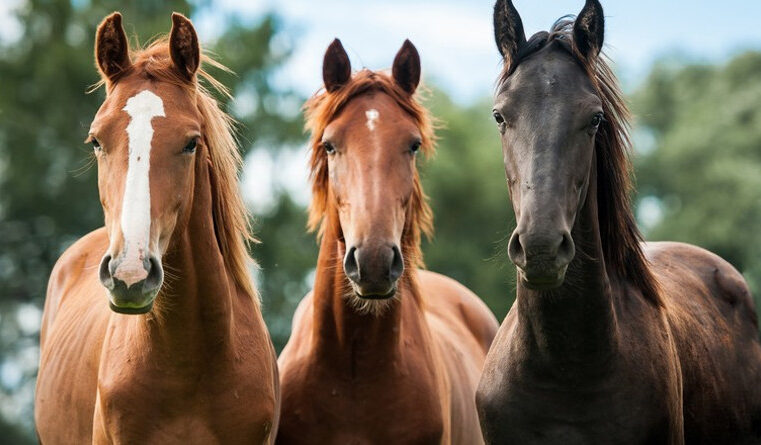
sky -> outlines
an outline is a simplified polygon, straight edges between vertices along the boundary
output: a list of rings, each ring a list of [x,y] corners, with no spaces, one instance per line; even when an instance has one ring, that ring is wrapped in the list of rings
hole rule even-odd
[[[458,102],[466,103],[491,93],[500,63],[493,36],[492,17],[493,0],[384,0],[351,1],[347,0],[216,0],[212,7],[202,10],[193,17],[203,39],[218,34],[228,16],[235,16],[244,20],[258,20],[265,12],[274,11],[283,19],[288,42],[294,49],[294,56],[277,79],[279,85],[292,87],[306,96],[321,86],[321,62],[325,50],[334,37],[339,37],[350,55],[353,68],[388,68],[404,39],[409,38],[421,53],[424,81],[440,86]],[[626,89],[634,88],[646,75],[654,60],[662,56],[678,54],[702,61],[721,61],[744,49],[761,47],[761,27],[757,24],[761,11],[761,0],[726,0],[722,2],[702,0],[602,0],[606,18],[606,51],[616,63]],[[583,0],[513,0],[522,18],[527,35],[549,28],[556,19],[567,14],[577,14],[583,5]]]

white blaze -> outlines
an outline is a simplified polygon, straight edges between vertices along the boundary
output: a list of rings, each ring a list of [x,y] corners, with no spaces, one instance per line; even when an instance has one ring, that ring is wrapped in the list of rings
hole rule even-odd
[[[373,131],[375,127],[375,122],[379,117],[379,112],[375,109],[370,109],[365,112],[365,113],[367,120],[366,124],[370,131]]]
[[[115,274],[129,286],[145,278],[148,274],[144,271],[143,264],[147,251],[150,235],[151,211],[149,173],[151,144],[154,131],[151,122],[154,117],[165,117],[162,99],[149,90],[144,90],[127,100],[124,110],[130,115],[131,119],[127,127],[128,141],[128,167],[122,204],[121,225],[124,242],[122,254],[123,259]]]

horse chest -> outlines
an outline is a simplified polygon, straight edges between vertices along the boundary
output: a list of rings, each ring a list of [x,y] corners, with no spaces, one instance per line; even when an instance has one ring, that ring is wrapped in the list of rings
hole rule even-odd
[[[528,373],[516,372],[516,367],[504,364],[498,368],[486,369],[477,395],[482,427],[487,443],[546,444],[560,444],[619,443],[636,444],[669,443],[671,420],[667,395],[656,386],[648,383],[648,379],[638,380],[616,372],[589,382],[577,383],[544,380]]]
[[[370,378],[340,379],[333,372],[315,370],[291,378],[302,383],[297,387],[288,385],[289,377],[284,374],[282,415],[277,443],[374,444],[401,443],[441,444],[444,433],[444,422],[440,397],[434,385],[411,374],[392,374]]]
[[[160,372],[132,369],[108,376],[101,375],[94,419],[94,443],[121,442],[126,443],[263,443],[270,436],[275,414],[274,390],[263,382],[254,380],[253,376],[231,370],[225,373],[213,372],[206,375],[199,374],[191,378],[187,376],[180,377],[170,371]]]

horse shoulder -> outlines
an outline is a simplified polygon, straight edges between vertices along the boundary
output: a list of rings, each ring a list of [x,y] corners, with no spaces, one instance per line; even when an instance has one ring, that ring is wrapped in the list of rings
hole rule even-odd
[[[298,304],[292,319],[291,332],[290,338],[278,357],[278,364],[281,369],[281,380],[285,377],[285,373],[288,368],[296,358],[308,353],[309,341],[311,335],[312,315],[313,310],[312,297],[312,290]]]
[[[450,427],[445,428],[445,434],[449,434],[451,443],[483,443],[475,405],[475,394],[488,349],[498,328],[496,319],[483,302],[466,287],[452,279],[439,274],[427,271],[418,271],[421,292],[425,295],[424,306],[426,318],[446,372],[443,397],[449,407],[448,414]]]
[[[304,382],[311,381],[308,368],[306,364],[309,360],[310,355],[313,318],[312,292],[310,291],[299,303],[294,313],[290,338],[278,357],[281,397],[281,403],[283,414],[281,418],[285,423],[285,429],[281,428],[281,432],[278,440],[285,440],[284,436],[290,433],[288,423],[292,423],[297,419],[297,423],[303,420],[294,410],[301,414],[300,407],[304,404],[302,391]]]
[[[97,268],[108,244],[107,234],[104,228],[99,228],[81,238],[65,250],[56,262],[52,270],[48,283],[41,330],[41,343],[43,343],[48,326],[52,324],[65,297],[69,299],[70,290],[78,285],[80,280],[94,280],[97,276]],[[91,271],[93,276],[89,277],[82,275]]]
[[[460,325],[475,339],[484,355],[488,351],[499,327],[499,322],[483,301],[465,286],[453,279],[437,273],[425,270],[418,270],[418,277],[422,292],[425,296],[425,309],[428,314],[446,321],[449,326]]]
[[[705,437],[713,443],[736,442],[738,437],[752,436],[758,441],[761,430],[761,347],[758,334],[757,319],[749,289],[741,274],[725,260],[706,250],[683,243],[654,243],[646,249],[661,286],[667,316],[675,339],[682,370],[685,399],[685,438]]]
[[[708,250],[689,244],[674,242],[659,242],[645,244],[645,251],[649,258],[668,304],[675,303],[680,307],[690,306],[695,308],[696,299],[716,308],[728,322],[741,324],[737,327],[756,337],[758,326],[757,316],[750,290],[744,278],[730,263]]]
[[[41,328],[40,364],[35,399],[35,418],[39,436],[44,441],[56,438],[64,442],[79,443],[90,440],[97,380],[98,360],[109,315],[109,310],[101,287],[97,279],[97,267],[108,243],[105,229],[98,229],[77,241],[62,254],[54,267],[50,277]],[[60,437],[61,431],[66,431],[66,437]],[[68,412],[67,416],[60,416],[60,412]]]

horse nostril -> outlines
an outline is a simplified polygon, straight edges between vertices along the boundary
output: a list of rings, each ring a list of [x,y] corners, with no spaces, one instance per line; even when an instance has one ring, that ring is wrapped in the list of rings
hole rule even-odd
[[[344,271],[348,278],[354,282],[359,282],[360,278],[358,263],[356,258],[356,254],[357,248],[352,246],[347,252],[345,256],[344,263]]]
[[[562,236],[562,237],[557,253],[557,260],[560,264],[565,265],[569,264],[575,255],[575,248],[573,240],[569,232],[565,231]]]
[[[389,277],[392,283],[393,282],[397,281],[401,276],[404,270],[404,266],[403,259],[402,255],[398,247],[395,244],[392,248],[392,256],[391,265],[389,271]]]
[[[511,237],[509,241],[508,248],[508,254],[510,258],[514,264],[522,269],[526,267],[526,259],[524,250],[522,245],[520,241],[520,235],[516,230]]]
[[[149,259],[148,266],[148,274],[145,280],[144,285],[144,289],[155,289],[161,286],[163,279],[163,269],[160,263],[157,258],[151,255]]]
[[[109,289],[113,289],[114,285],[112,274],[111,259],[111,255],[107,254],[102,258],[99,268],[99,278],[103,286]]]

